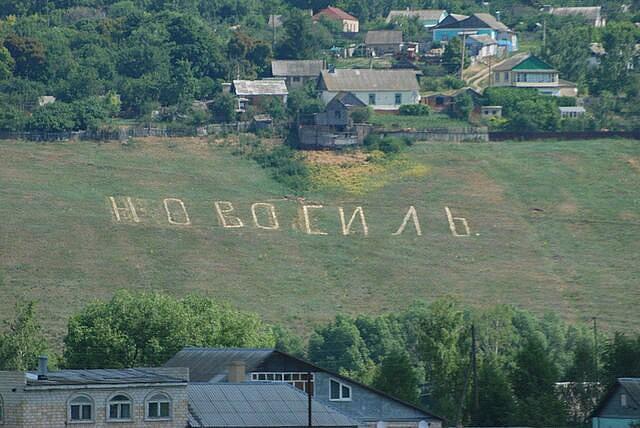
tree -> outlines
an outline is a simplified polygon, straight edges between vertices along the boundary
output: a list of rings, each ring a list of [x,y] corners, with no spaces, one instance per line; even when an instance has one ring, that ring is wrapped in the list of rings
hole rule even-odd
[[[508,426],[513,424],[513,417],[516,411],[516,403],[510,383],[504,371],[495,358],[490,356],[482,360],[478,373],[478,397],[479,411],[474,415],[473,423],[479,426]]]
[[[423,373],[415,368],[412,363],[408,353],[403,348],[399,348],[390,351],[385,355],[380,365],[376,370],[372,385],[376,388],[402,400],[415,404],[419,403],[421,381],[423,377]]]
[[[46,77],[46,57],[44,45],[38,39],[27,37],[22,37],[12,33],[4,39],[4,46],[9,52],[15,63],[15,73],[20,76],[36,80],[42,79]]]
[[[134,294],[120,290],[107,302],[96,301],[69,319],[67,335],[64,340],[65,346],[64,356],[66,365],[73,368],[114,368],[161,365],[184,346],[235,347],[272,347],[274,343],[273,332],[254,315],[238,311],[207,298],[194,296],[177,299],[161,293],[146,293]]]
[[[35,302],[18,302],[15,307],[15,319],[5,323],[5,330],[0,336],[0,370],[15,370],[22,371],[35,369],[38,364],[38,356],[47,354],[48,350],[48,346],[40,325],[36,319],[35,312]]]
[[[558,69],[562,78],[576,82],[581,82],[586,79],[587,63],[590,53],[591,27],[584,25],[563,25],[561,28],[548,32],[548,36],[547,44],[554,47],[543,53],[543,58]]]
[[[339,314],[333,322],[323,327],[316,329],[309,340],[309,357],[311,361],[326,369],[359,379],[367,384],[371,379],[372,370],[374,366],[365,343],[353,320]]]
[[[603,355],[605,380],[610,386],[619,377],[640,377],[640,335],[634,338],[629,337],[622,333],[616,332],[611,340],[605,345],[604,356]]]
[[[15,62],[10,53],[5,47],[0,44],[0,80],[4,80],[12,77],[14,68],[15,66]]]
[[[597,80],[596,87],[597,91],[608,91],[617,94],[625,89],[631,82],[631,66],[635,52],[635,46],[638,35],[638,31],[632,23],[611,23],[604,31],[602,38],[602,43],[605,54],[601,62],[597,76]]]
[[[76,127],[75,114],[71,105],[63,102],[58,101],[38,108],[34,111],[27,123],[27,128],[32,131],[53,132],[60,132],[71,131]]]
[[[512,378],[512,383],[518,402],[516,423],[532,426],[558,426],[564,424],[566,420],[566,411],[554,388],[554,383],[558,381],[559,375],[556,365],[551,359],[548,351],[537,336],[529,336],[516,357],[516,366]]]
[[[460,38],[457,37],[449,41],[446,46],[442,58],[443,66],[449,73],[454,74],[459,74],[460,72],[461,61],[462,51],[462,43]],[[468,67],[470,63],[469,54],[465,52],[464,67]]]
[[[466,120],[468,120],[474,108],[474,103],[472,97],[466,91],[455,96],[452,114],[454,117]]]
[[[228,123],[235,121],[236,115],[237,101],[233,95],[229,93],[220,93],[214,98],[212,103],[208,106],[215,120]]]
[[[295,9],[290,11],[283,21],[283,25],[285,36],[278,48],[279,57],[287,59],[311,59],[318,56],[321,48],[326,41],[326,30],[320,25],[314,25],[309,15]]]

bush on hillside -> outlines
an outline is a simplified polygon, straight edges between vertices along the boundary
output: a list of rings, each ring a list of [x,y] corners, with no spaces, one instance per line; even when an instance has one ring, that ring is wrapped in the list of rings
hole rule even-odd
[[[428,116],[430,113],[430,109],[427,105],[421,104],[411,104],[409,105],[404,105],[400,106],[399,111],[399,115],[412,116]]]

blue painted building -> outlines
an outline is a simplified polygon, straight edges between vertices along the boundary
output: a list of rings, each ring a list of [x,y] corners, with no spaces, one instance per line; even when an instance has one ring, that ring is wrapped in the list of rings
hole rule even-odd
[[[442,427],[443,419],[419,407],[396,398],[344,376],[321,368],[301,359],[273,349],[213,348],[195,348],[187,347],[180,351],[165,364],[166,367],[188,367],[191,381],[211,383],[226,382],[235,383],[258,382],[287,383],[303,391],[311,393],[316,401],[336,410],[357,422],[359,427],[375,427],[438,428]]]
[[[601,401],[592,414],[592,428],[627,428],[640,425],[640,378],[619,378]]]
[[[461,33],[474,33],[477,35],[486,35],[497,41],[499,47],[503,48],[507,52],[514,52],[518,50],[518,42],[517,35],[504,24],[491,15],[484,13],[477,13],[460,20],[456,19],[445,19],[437,26],[433,28],[433,40],[436,42],[447,42],[457,37],[460,37]]]

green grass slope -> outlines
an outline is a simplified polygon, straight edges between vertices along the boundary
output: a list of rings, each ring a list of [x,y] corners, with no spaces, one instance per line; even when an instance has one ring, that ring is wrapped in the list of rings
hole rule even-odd
[[[128,148],[117,144],[70,143],[42,144],[0,141],[0,318],[9,318],[14,301],[21,296],[39,301],[41,314],[56,335],[62,334],[67,317],[93,298],[107,298],[115,289],[162,290],[177,295],[204,293],[301,330],[340,313],[376,313],[404,308],[416,299],[428,300],[450,294],[473,306],[511,303],[537,311],[556,311],[566,319],[581,322],[597,316],[607,328],[627,330],[640,321],[640,145],[633,141],[612,141],[467,144],[417,144],[406,155],[421,173],[393,176],[369,191],[317,190],[298,200],[251,161],[232,156],[228,149],[200,141],[173,143],[167,141],[140,143]],[[279,230],[260,229],[253,224],[250,206],[258,201],[275,205]],[[108,196],[131,197],[141,222],[116,222]],[[180,199],[187,209],[191,226],[169,224],[163,205],[164,198]],[[214,207],[214,201],[231,201],[243,228],[222,228]],[[364,208],[369,234],[364,237],[356,217],[350,235],[343,236],[338,207],[343,207],[346,222],[357,205]],[[467,220],[471,236],[453,237],[444,208]],[[411,205],[416,207],[423,236],[417,236],[411,219],[402,235],[393,236]],[[320,205],[324,208],[308,208],[311,230],[327,235],[308,235],[302,205]],[[186,221],[177,201],[169,201],[174,222]],[[273,226],[263,206],[256,210],[261,225]],[[465,231],[461,220],[456,221],[457,232]]]

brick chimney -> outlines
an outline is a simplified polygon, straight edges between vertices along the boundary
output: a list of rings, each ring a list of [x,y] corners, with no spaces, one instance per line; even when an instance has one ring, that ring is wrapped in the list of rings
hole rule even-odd
[[[246,381],[246,367],[244,361],[234,361],[229,364],[228,368],[228,372],[227,379],[229,383],[241,383]]]

